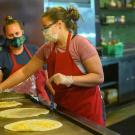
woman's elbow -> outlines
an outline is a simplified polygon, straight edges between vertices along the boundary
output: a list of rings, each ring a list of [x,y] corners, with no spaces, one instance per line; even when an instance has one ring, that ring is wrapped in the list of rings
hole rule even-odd
[[[102,84],[104,81],[104,75],[102,75],[104,74],[100,75],[99,80],[99,84]]]

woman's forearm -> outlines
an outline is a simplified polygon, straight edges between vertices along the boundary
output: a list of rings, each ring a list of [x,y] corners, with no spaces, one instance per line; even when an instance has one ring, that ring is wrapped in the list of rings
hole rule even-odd
[[[100,74],[90,73],[85,75],[79,76],[73,76],[73,85],[87,87],[93,87],[102,83],[103,83],[104,79],[104,75],[101,74],[100,76]]]
[[[26,79],[34,73],[40,68],[43,66],[44,62],[37,58],[38,57],[33,57],[31,61],[20,69],[11,75],[10,77],[0,84],[0,90],[4,90],[5,89],[10,88],[20,83]]]
[[[9,76],[9,78],[5,80],[5,81],[0,84],[0,89],[4,90],[5,89],[10,88],[18,84],[24,80],[26,79],[26,75],[23,73],[22,69],[17,71],[13,74],[14,75]]]

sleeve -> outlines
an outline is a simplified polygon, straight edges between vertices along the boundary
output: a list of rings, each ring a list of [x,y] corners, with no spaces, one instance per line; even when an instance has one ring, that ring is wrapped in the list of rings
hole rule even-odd
[[[34,55],[35,53],[38,49],[37,46],[33,45],[32,47],[32,51]]]
[[[36,45],[32,45],[26,44],[27,49],[28,48],[32,55],[34,55],[37,50],[37,46]]]
[[[36,56],[40,59],[44,61],[45,59],[46,61],[45,57],[45,53],[44,51],[45,49],[45,45],[43,45],[36,51],[35,56]]]
[[[98,54],[95,47],[93,47],[95,46],[91,44],[90,41],[85,38],[82,37],[77,41],[78,43],[77,42],[78,46],[78,53],[80,57],[81,60],[83,61],[87,59],[92,57],[93,56]]]

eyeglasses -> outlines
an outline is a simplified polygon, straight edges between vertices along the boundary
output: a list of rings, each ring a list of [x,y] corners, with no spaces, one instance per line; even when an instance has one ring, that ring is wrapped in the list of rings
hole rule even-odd
[[[50,28],[52,25],[56,23],[57,22],[54,22],[52,23],[47,26],[43,26],[43,30]]]

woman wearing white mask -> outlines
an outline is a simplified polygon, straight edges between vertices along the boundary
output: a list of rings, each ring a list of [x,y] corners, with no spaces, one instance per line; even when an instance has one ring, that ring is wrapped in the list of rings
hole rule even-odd
[[[43,33],[47,42],[47,43],[40,48],[30,62],[25,66],[10,77],[5,82],[0,85],[1,90],[14,85],[25,79],[38,69],[45,63],[49,66],[47,67],[49,78],[47,85],[49,84],[49,88],[55,90],[55,101],[59,106],[68,111],[72,113],[78,117],[82,117],[104,127],[105,123],[103,116],[102,103],[102,99],[100,93],[99,84],[101,84],[104,79],[102,67],[98,54],[96,50],[88,40],[81,36],[77,34],[77,23],[76,23],[80,16],[79,12],[74,8],[69,8],[65,9],[61,7],[54,7],[48,9],[43,15],[42,17]],[[52,84],[50,87],[50,83]]]

